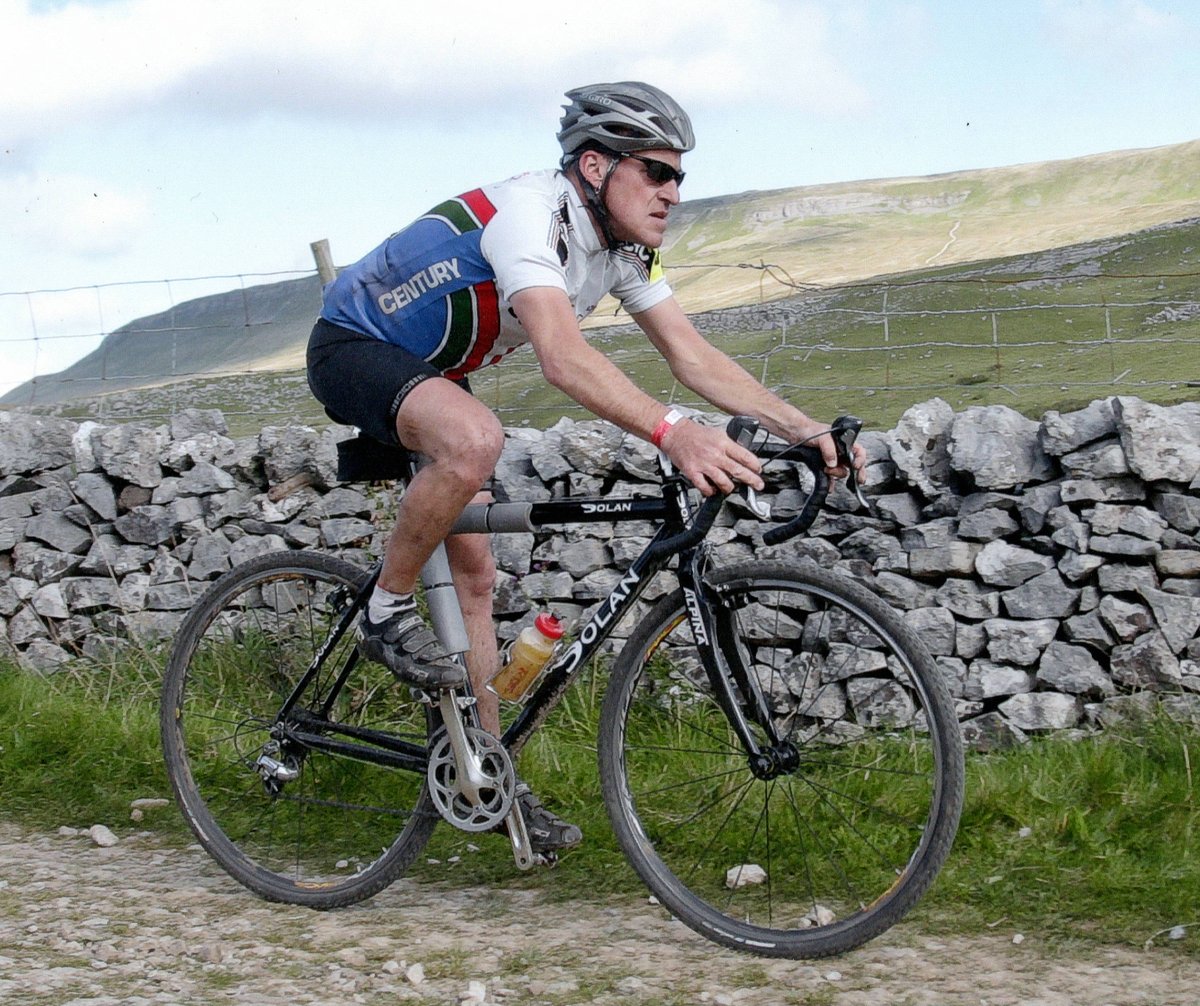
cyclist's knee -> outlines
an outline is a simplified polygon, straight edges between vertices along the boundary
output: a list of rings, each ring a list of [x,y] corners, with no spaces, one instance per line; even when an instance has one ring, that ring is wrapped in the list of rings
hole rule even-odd
[[[493,424],[483,423],[463,429],[452,445],[445,448],[442,454],[434,459],[442,478],[454,480],[463,492],[473,493],[484,487],[493,475],[503,447],[503,430],[496,420]]]
[[[440,479],[455,481],[452,495],[479,490],[492,475],[503,448],[504,432],[498,417],[487,407],[448,381],[429,381],[417,387],[406,401],[397,420],[397,429],[401,441],[431,459],[437,467]]]
[[[485,419],[472,424],[464,436],[460,456],[464,463],[471,465],[479,476],[480,485],[491,478],[504,446],[504,432],[499,420],[490,410]]]

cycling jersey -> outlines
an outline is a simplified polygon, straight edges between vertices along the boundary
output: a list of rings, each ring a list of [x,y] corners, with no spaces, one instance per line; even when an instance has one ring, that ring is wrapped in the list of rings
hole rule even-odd
[[[494,363],[530,340],[509,305],[514,293],[532,287],[554,287],[565,291],[580,321],[589,315],[603,296],[611,292],[631,315],[649,309],[670,296],[656,250],[626,244],[610,251],[603,248],[578,193],[560,171],[533,172],[477,189],[440,204],[339,274],[325,290],[322,317],[333,324],[402,346],[453,379]]]

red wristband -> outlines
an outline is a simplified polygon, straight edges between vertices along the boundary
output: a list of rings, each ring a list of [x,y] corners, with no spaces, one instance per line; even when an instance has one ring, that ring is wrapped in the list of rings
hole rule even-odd
[[[662,441],[669,430],[678,422],[685,417],[678,409],[671,408],[655,428],[651,435],[650,440],[655,447],[661,449]]]

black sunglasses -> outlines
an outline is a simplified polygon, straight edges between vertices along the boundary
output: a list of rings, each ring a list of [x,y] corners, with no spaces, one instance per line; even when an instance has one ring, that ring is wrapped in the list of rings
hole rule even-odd
[[[682,185],[686,173],[675,169],[670,164],[633,153],[622,153],[621,158],[632,158],[642,163],[645,167],[647,176],[653,184],[661,186],[673,181],[678,185]]]

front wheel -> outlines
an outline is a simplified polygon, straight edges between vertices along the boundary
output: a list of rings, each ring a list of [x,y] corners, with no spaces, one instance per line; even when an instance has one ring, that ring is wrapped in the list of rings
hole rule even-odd
[[[618,840],[637,873],[667,909],[702,935],[737,950],[778,957],[821,957],[850,950],[889,928],[909,910],[931,884],[950,850],[961,809],[964,771],[961,740],[951,701],[927,648],[893,609],[855,582],[814,566],[762,561],[712,571],[706,575],[710,603],[715,607],[719,644],[727,665],[741,667],[748,685],[734,691],[767,758],[752,762],[719,704],[700,661],[681,590],[662,600],[638,626],[617,658],[602,711],[599,752],[604,799]],[[756,689],[766,702],[752,701]]]
[[[385,668],[358,659],[353,628],[335,640],[329,633],[364,586],[368,574],[343,560],[317,553],[293,552],[267,555],[244,563],[214,582],[182,624],[165,672],[161,711],[161,728],[167,771],[179,805],[200,843],[232,877],[267,899],[321,908],[339,907],[374,895],[405,870],[425,845],[438,819],[425,784],[426,749],[432,724],[429,707],[413,700]],[[284,705],[311,666],[320,667],[287,713]]]

